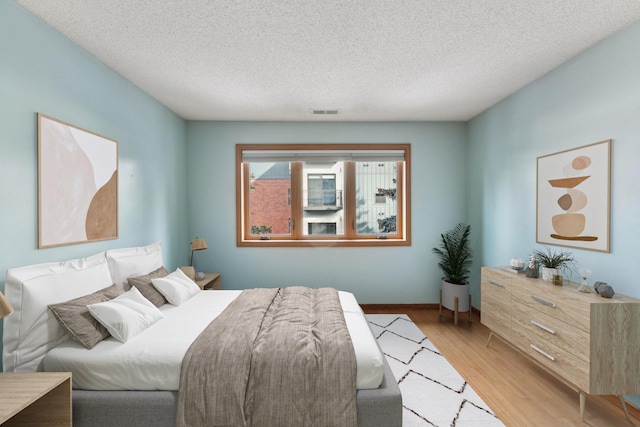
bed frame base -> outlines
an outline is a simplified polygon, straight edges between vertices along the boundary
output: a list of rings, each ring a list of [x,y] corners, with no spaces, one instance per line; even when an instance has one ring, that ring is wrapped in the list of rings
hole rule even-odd
[[[73,400],[73,427],[142,427],[146,426],[163,427],[175,427],[178,393],[174,391],[101,391],[79,390],[75,389],[72,394]],[[357,405],[358,427],[376,427],[380,426],[397,427],[402,427],[402,399],[398,385],[385,359],[385,372],[381,386],[377,389],[369,390],[357,390]]]

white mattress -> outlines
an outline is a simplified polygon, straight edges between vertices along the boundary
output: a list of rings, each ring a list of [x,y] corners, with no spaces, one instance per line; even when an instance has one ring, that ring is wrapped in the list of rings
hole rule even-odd
[[[73,373],[73,387],[78,389],[97,390],[178,390],[182,360],[189,346],[211,321],[220,314],[229,303],[239,295],[241,291],[202,291],[178,307],[166,304],[160,308],[165,317],[137,336],[123,344],[110,337],[89,350],[70,338],[48,352],[44,359],[44,371],[68,371]],[[362,311],[352,293],[338,292],[344,312],[346,323],[351,336],[357,361],[357,389],[373,389],[380,386],[383,375],[383,356],[369,328]]]

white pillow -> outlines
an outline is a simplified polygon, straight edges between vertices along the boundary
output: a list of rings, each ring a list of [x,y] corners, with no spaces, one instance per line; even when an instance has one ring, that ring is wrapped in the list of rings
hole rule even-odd
[[[123,343],[140,333],[159,320],[164,317],[161,311],[149,301],[134,287],[125,293],[109,301],[105,302],[87,305],[87,307],[92,316],[105,327],[114,338]]]
[[[127,278],[145,275],[155,270],[164,265],[162,254],[161,244],[158,242],[146,246],[134,247],[109,250],[105,252],[113,282],[121,286],[126,290],[130,289]]]
[[[180,269],[176,269],[174,272],[162,278],[155,278],[151,280],[153,285],[167,300],[171,304],[178,306],[195,295],[201,290],[198,285],[194,282]]]

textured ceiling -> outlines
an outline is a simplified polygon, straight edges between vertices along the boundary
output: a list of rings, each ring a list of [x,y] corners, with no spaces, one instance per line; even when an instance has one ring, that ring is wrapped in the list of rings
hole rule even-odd
[[[640,0],[331,0],[317,1],[283,0],[15,0],[24,7],[185,119],[201,120],[382,121],[468,120],[572,57],[640,18]],[[311,115],[311,109],[340,110],[338,115]]]

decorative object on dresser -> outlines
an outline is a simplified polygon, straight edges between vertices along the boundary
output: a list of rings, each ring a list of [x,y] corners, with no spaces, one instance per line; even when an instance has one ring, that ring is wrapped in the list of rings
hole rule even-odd
[[[526,277],[533,278],[538,278],[539,274],[539,264],[536,258],[535,253],[532,252],[530,255],[530,258],[528,262],[528,265],[525,272]]]
[[[597,282],[594,284],[594,288],[597,294],[604,298],[612,298],[615,294],[615,292],[613,288],[605,282]]]
[[[520,258],[512,258],[510,261],[510,268],[515,269],[513,270],[519,271],[523,270],[524,266],[524,261]]]
[[[470,232],[470,225],[459,223],[455,228],[442,234],[440,247],[433,248],[432,252],[438,255],[440,260],[438,265],[446,275],[442,278],[441,284],[439,309],[441,317],[443,305],[446,309],[452,310],[454,314],[454,324],[458,325],[458,312],[469,312],[469,323],[471,323],[471,297],[469,293],[469,284],[467,280],[469,276],[469,269],[472,263],[472,253],[469,240]]]
[[[567,251],[561,251],[555,252],[545,246],[545,250],[534,250],[534,252],[536,259],[540,265],[542,270],[542,279],[548,281],[553,281],[553,275],[561,275],[561,272],[569,272],[574,269],[575,261],[572,254]]]
[[[525,354],[533,361],[579,393],[581,417],[584,421],[586,394],[605,395],[617,395],[628,420],[629,416],[622,395],[640,393],[640,320],[640,300],[618,294],[614,298],[608,299],[579,292],[577,283],[567,282],[562,286],[555,286],[545,281],[516,275],[499,268],[481,267],[481,299],[482,311],[481,322],[491,330],[487,346],[495,334]]]
[[[581,292],[588,293],[592,292],[591,291],[587,283],[587,278],[591,275],[592,271],[590,269],[586,268],[582,267],[584,268],[580,268],[578,272],[582,279],[582,281],[578,289]]]

